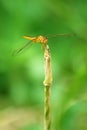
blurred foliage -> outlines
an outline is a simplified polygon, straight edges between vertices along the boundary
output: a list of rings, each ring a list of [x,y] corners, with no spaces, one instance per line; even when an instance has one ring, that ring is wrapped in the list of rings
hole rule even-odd
[[[53,76],[52,95],[51,93],[52,99],[52,126],[53,130],[74,130],[72,129],[79,130],[87,130],[87,124],[86,126],[87,118],[87,109],[86,111],[87,105],[87,35],[87,1],[83,0],[40,0],[0,0],[0,109],[11,105],[16,106],[27,106],[31,107],[32,105],[36,110],[36,105],[43,109],[43,85],[42,83],[44,79],[44,69],[43,50],[39,44],[35,44],[30,48],[25,49],[22,53],[17,55],[18,56],[13,56],[12,53],[23,45],[27,43],[27,40],[23,39],[22,36],[25,35],[33,36],[53,34],[64,33],[71,33],[76,35],[72,37],[61,37],[49,38],[49,45],[51,49],[52,60]],[[33,130],[37,127],[32,128],[23,128],[23,130]]]
[[[36,124],[33,124],[25,127],[23,127],[20,129],[18,130],[37,130],[35,129],[40,130],[43,128],[41,126]]]

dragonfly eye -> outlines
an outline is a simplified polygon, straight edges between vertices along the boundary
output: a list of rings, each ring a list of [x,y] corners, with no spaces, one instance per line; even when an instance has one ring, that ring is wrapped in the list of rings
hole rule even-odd
[[[43,40],[43,43],[47,43],[48,41],[47,37],[46,39],[45,37]]]

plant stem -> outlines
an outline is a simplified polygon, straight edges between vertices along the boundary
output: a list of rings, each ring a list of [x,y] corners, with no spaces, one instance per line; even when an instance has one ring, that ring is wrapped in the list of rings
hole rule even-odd
[[[50,130],[51,123],[50,114],[50,86],[46,86],[45,88],[44,86],[44,130]]]
[[[52,74],[51,61],[51,57],[49,47],[47,44],[45,47],[44,56],[44,60],[45,64],[44,62],[45,68],[45,73],[44,88],[44,130],[50,130],[51,123],[50,110],[50,90],[52,82]]]

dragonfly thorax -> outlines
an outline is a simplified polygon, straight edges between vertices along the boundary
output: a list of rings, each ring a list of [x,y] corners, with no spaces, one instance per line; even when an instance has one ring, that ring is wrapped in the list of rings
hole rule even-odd
[[[41,36],[36,37],[36,42],[39,43],[44,44],[45,42],[45,45],[48,41],[48,39],[47,38],[40,35]]]

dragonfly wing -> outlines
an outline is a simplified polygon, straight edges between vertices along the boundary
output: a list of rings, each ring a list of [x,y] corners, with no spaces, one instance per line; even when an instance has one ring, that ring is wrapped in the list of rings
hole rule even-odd
[[[17,55],[19,53],[25,48],[28,46],[30,46],[34,43],[31,41],[25,44],[25,45],[18,49],[14,51],[13,55]]]
[[[45,37],[50,38],[60,36],[74,36],[74,34],[59,34],[51,35],[52,34],[48,35]]]

